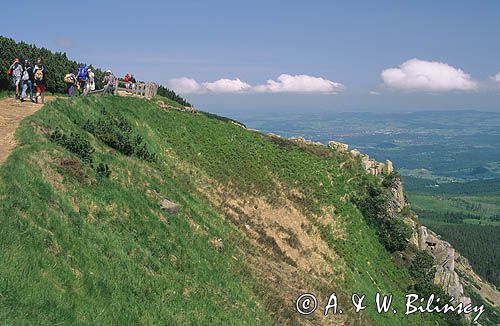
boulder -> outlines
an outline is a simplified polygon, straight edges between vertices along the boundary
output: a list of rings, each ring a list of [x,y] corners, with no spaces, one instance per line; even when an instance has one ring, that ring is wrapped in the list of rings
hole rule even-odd
[[[362,155],[361,154],[359,150],[355,149],[354,149],[350,151],[351,155],[353,155],[355,157]]]
[[[393,164],[390,160],[386,160],[386,172],[387,174],[391,174],[394,170]]]
[[[348,150],[348,145],[344,143],[339,142],[331,140],[331,141],[328,142],[328,146],[331,148],[340,152],[347,152]]]
[[[160,208],[165,212],[170,215],[175,216],[178,212],[180,208],[180,205],[171,201],[167,199],[163,199],[160,203]]]

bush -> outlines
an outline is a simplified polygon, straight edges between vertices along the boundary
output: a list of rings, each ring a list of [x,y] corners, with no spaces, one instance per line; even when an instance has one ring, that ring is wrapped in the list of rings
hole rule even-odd
[[[52,141],[57,143],[78,156],[86,163],[92,163],[92,156],[95,151],[94,149],[88,141],[80,135],[72,133],[68,136],[58,129],[56,129],[50,134],[50,138]]]
[[[386,201],[383,188],[378,184],[368,182],[365,186],[365,191],[360,195],[354,197],[354,202],[362,214],[368,224],[376,229],[379,240],[389,252],[392,252],[405,250],[408,243],[408,239],[411,234],[411,230],[409,226],[401,220],[393,218],[386,217]]]
[[[128,156],[136,156],[150,162],[155,162],[158,158],[156,154],[147,149],[147,147],[142,136],[135,134],[131,125],[127,119],[118,113],[111,113],[104,109],[102,111],[103,117],[95,121],[88,121],[84,124],[83,128],[109,146]]]
[[[97,175],[102,177],[109,178],[111,174],[111,171],[108,165],[104,163],[99,163],[95,168]]]
[[[413,280],[413,284],[411,289],[408,289],[419,295],[419,297],[429,298],[431,294],[434,294],[436,298],[440,298],[441,302],[448,302],[451,298],[442,288],[434,283],[435,270],[433,258],[425,251],[418,250],[409,267],[409,272]],[[448,325],[465,325],[464,320],[461,316],[453,312],[449,312],[444,315],[444,318]],[[433,302],[432,307],[437,306]]]

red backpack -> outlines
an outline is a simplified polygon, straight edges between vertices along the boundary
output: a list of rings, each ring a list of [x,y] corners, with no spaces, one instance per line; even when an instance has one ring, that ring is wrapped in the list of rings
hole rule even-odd
[[[7,71],[7,75],[10,76],[12,76],[12,70],[10,67]]]

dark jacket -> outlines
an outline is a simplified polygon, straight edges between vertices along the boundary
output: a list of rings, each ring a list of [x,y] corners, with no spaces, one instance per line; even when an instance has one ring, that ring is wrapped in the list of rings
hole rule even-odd
[[[29,77],[29,81],[34,82],[34,74],[33,69],[30,65],[29,67],[25,67],[25,71],[27,72]]]

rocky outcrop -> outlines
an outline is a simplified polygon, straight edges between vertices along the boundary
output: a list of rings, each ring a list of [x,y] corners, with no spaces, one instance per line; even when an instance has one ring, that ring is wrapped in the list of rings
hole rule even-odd
[[[406,223],[413,229],[409,242],[419,249],[428,252],[433,258],[436,270],[434,278],[434,283],[442,287],[449,296],[455,298],[456,303],[461,302],[465,305],[470,303],[471,299],[465,295],[462,281],[457,273],[455,269],[456,261],[460,256],[450,244],[440,238],[441,237],[424,226],[418,224],[415,220],[408,216],[401,216],[402,210],[409,205],[404,192],[402,181],[400,177],[394,177],[388,186],[388,190],[386,204],[386,216],[393,218],[403,218]]]
[[[394,170],[392,162],[390,160],[386,160],[386,163],[382,163],[370,158],[368,155],[364,154],[360,154],[359,151],[354,152],[354,150],[350,153],[356,156],[361,156],[361,164],[365,171],[369,174],[376,175],[389,174],[393,172]]]
[[[441,239],[440,236],[428,229],[422,225],[418,225],[415,231],[417,235],[416,240],[418,241],[417,246],[420,250],[424,250],[432,256],[436,267],[436,271],[434,279],[434,283],[440,285],[446,292],[449,295],[465,305],[470,303],[471,299],[465,295],[462,283],[455,269],[455,265],[460,255],[455,250],[449,243]]]
[[[291,137],[287,139],[294,142],[295,142],[307,144],[312,145],[320,146],[324,146],[325,145],[320,142],[317,142],[309,140],[304,139],[306,138],[300,137]]]
[[[340,152],[347,152],[348,150],[348,145],[344,143],[339,142],[331,140],[331,141],[328,142],[328,146],[331,148]]]
[[[386,206],[387,216],[394,218],[398,217],[399,213],[407,206],[409,205],[406,197],[404,193],[403,184],[401,178],[398,176],[394,178],[393,177],[388,187],[388,193],[387,197]]]

